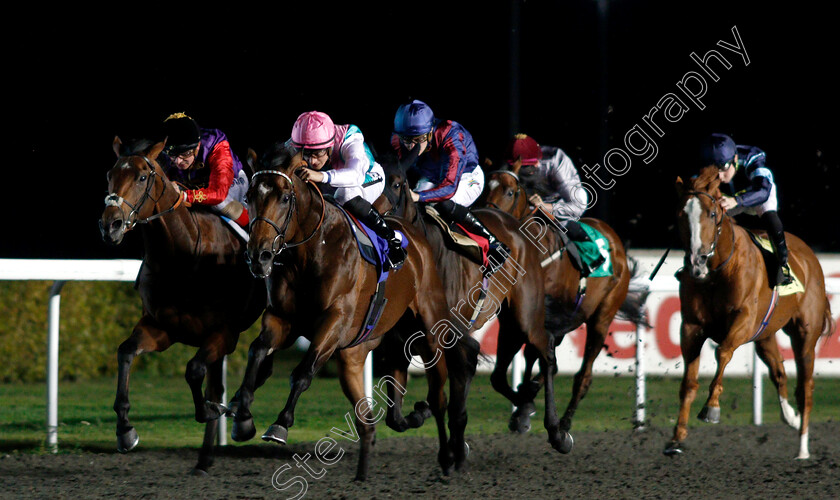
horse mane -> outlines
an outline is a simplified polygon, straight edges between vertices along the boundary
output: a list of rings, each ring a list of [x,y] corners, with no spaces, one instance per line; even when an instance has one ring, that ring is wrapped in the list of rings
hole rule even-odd
[[[692,177],[689,182],[689,190],[707,192],[716,197],[720,197],[719,186],[720,180],[719,180],[717,167],[713,166],[707,166],[702,169],[698,175]]]
[[[147,138],[130,138],[128,139],[121,139],[121,143],[119,146],[119,156],[145,155],[157,142]]]

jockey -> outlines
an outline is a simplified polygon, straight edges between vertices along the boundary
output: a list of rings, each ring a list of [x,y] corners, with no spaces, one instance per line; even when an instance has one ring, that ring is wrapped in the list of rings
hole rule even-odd
[[[199,128],[195,120],[183,113],[176,113],[169,116],[163,123],[163,129],[166,139],[164,168],[170,180],[175,181],[184,202],[188,205],[203,205],[220,214],[233,220],[241,226],[247,228],[249,221],[249,217],[244,198],[248,188],[248,179],[240,161],[232,150],[226,136],[220,130]],[[177,183],[181,184],[187,188],[182,191]]]
[[[508,144],[505,155],[505,160],[529,192],[534,192],[528,199],[532,204],[553,216],[558,225],[562,227],[571,240],[579,242],[592,242],[588,235],[580,225],[579,220],[587,207],[589,197],[582,185],[579,175],[571,159],[562,149],[552,146],[540,145],[531,137],[525,134],[516,134]],[[581,262],[581,276],[586,277],[603,264],[605,258],[599,254],[597,261],[587,264]]]
[[[431,109],[423,101],[415,100],[399,107],[394,117],[394,131],[390,142],[401,160],[410,155],[415,161],[408,167],[417,171],[421,175],[411,193],[414,202],[435,203],[436,210],[451,222],[459,223],[469,232],[487,239],[489,245],[488,258],[490,264],[485,274],[494,272],[503,265],[510,251],[508,247],[494,236],[468,209],[482,193],[484,185],[484,174],[478,163],[478,154],[471,134],[459,123],[449,120],[444,121],[435,118]]]
[[[384,170],[374,159],[370,149],[365,143],[361,130],[355,125],[335,125],[327,114],[311,110],[300,115],[294,125],[289,143],[293,148],[302,149],[302,156],[309,166],[300,168],[296,173],[304,180],[327,184],[336,188],[334,196],[337,202],[377,234],[388,242],[390,267],[399,270],[408,254],[403,248],[401,235],[390,228],[372,204],[384,190]],[[332,168],[323,171],[328,166]]]
[[[772,171],[765,166],[765,152],[756,147],[736,144],[729,136],[722,134],[713,134],[704,141],[702,149],[702,158],[704,165],[714,165],[718,167],[721,189],[724,193],[720,205],[731,215],[745,213],[759,217],[775,250],[779,263],[781,276],[777,282],[783,286],[791,284],[792,280],[788,263],[788,251],[783,226],[777,212],[778,206],[776,185]]]

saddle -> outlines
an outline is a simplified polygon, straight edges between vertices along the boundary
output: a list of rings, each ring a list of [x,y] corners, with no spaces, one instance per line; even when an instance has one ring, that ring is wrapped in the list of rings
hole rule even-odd
[[[770,288],[775,289],[779,282],[781,271],[779,267],[779,263],[771,242],[765,233],[748,229],[747,233],[754,244],[758,247],[761,252]],[[779,296],[784,296],[804,292],[804,287],[800,280],[796,276],[791,268],[791,276],[794,282],[789,285],[778,288]]]
[[[599,231],[585,223],[578,221],[582,229],[587,235],[590,241],[574,241],[569,238],[556,221],[549,219],[541,210],[536,213],[548,222],[548,226],[556,232],[563,245],[559,250],[543,261],[542,268],[552,261],[560,258],[563,252],[569,250],[572,244],[576,252],[576,257],[570,254],[572,265],[581,272],[581,265],[585,265],[591,269],[594,263],[602,259],[602,263],[589,274],[590,278],[611,276],[613,272],[613,267],[610,255],[610,243]]]
[[[479,266],[483,266],[487,264],[487,253],[489,250],[489,245],[486,239],[468,232],[456,223],[450,224],[443,219],[435,208],[429,205],[425,205],[425,211],[429,216],[441,229],[446,240],[451,243],[455,250],[464,255]]]

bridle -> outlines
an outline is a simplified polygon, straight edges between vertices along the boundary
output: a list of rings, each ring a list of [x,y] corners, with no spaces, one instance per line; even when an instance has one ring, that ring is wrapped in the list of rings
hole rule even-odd
[[[700,195],[708,197],[713,202],[713,207],[708,216],[714,220],[716,229],[714,239],[711,245],[709,252],[698,254],[699,257],[704,257],[706,261],[710,260],[716,253],[716,249],[721,232],[724,219],[728,217],[725,212],[722,212],[719,221],[714,207],[719,205],[720,200],[708,193],[700,191],[689,191],[684,194],[697,196]],[[730,253],[724,261],[718,266],[709,272],[713,272],[721,270],[730,260],[734,253],[735,247],[735,232],[731,230],[732,239]]]
[[[159,202],[166,192],[167,183],[163,181],[163,189],[159,196],[155,199],[151,197],[151,190],[154,185],[156,176],[158,175],[152,162],[146,155],[130,155],[125,157],[127,162],[131,156],[140,156],[150,168],[150,172],[148,176],[144,192],[139,201],[134,204],[127,201],[116,193],[109,193],[105,198],[105,205],[119,208],[125,221],[124,232],[130,231],[137,224],[145,224],[164,216],[173,211],[180,206],[183,201],[181,195],[171,207],[163,211],[153,214],[148,217],[140,219],[138,215],[140,210],[147,200],[152,199],[155,205]],[[125,214],[122,207],[123,203],[131,209],[127,217]]]
[[[515,208],[517,205],[518,200],[523,191],[518,175],[513,172],[505,170],[499,170],[493,173],[505,174],[510,176],[514,178],[516,182],[516,188],[517,188],[515,193],[512,207]],[[498,205],[492,202],[488,201],[486,205],[495,209],[502,210]]]
[[[278,233],[272,242],[271,250],[274,257],[278,256],[284,249],[293,248],[304,244],[312,239],[319,230],[324,220],[326,205],[323,195],[314,182],[307,181],[316,191],[319,195],[322,203],[322,209],[319,221],[317,225],[309,236],[298,242],[289,243],[285,239],[292,215],[296,208],[296,199],[294,182],[289,176],[282,172],[277,170],[262,170],[253,174],[251,178],[252,186],[257,177],[261,175],[276,175],[286,180],[291,185],[290,205],[282,225],[279,225],[275,222],[267,217],[261,216],[254,217],[250,223],[249,232],[253,232],[253,226],[258,222],[264,222],[270,225]],[[247,254],[245,259],[250,260]]]

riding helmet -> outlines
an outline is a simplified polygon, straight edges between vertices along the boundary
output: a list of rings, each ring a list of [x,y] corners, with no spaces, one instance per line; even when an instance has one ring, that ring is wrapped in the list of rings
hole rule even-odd
[[[534,139],[527,135],[521,133],[515,135],[508,145],[505,154],[505,160],[510,164],[515,163],[517,159],[521,159],[521,165],[536,165],[542,157],[542,151],[540,146]]]
[[[704,165],[714,165],[720,168],[728,163],[732,162],[736,154],[736,145],[732,138],[727,135],[718,133],[713,133],[703,141],[701,148],[701,159]]]
[[[163,125],[163,132],[166,138],[166,146],[164,152],[170,156],[176,156],[185,152],[196,148],[200,141],[200,131],[199,127],[195,121],[184,113],[174,113],[165,119]]]
[[[435,119],[434,115],[430,107],[422,101],[414,100],[410,103],[401,105],[396,112],[394,120],[394,131],[397,135],[404,136],[417,136],[429,133],[433,128]]]
[[[300,114],[293,126],[291,137],[292,142],[295,147],[309,149],[324,149],[332,146],[335,135],[335,127],[333,122],[327,114],[316,111],[311,111]]]

